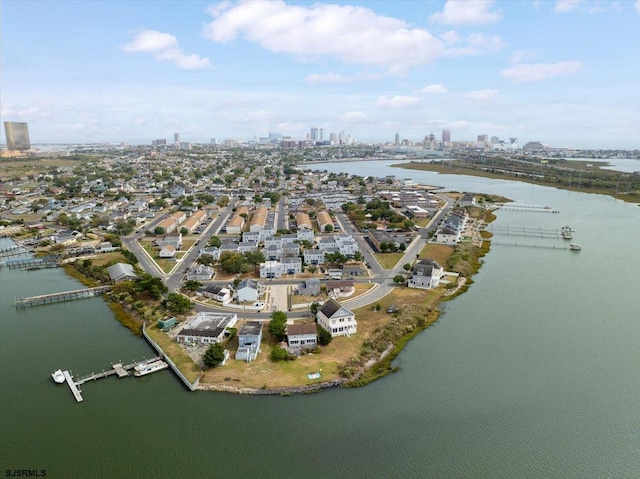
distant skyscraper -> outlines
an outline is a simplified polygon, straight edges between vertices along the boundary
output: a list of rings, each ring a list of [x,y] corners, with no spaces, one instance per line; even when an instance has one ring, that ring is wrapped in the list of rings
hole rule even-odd
[[[324,128],[320,128],[319,131],[319,139],[320,141],[324,141]]]
[[[395,140],[394,144],[397,145],[401,144],[400,143],[400,135],[401,134],[397,133],[395,135]]]
[[[434,142],[436,137],[435,136],[433,133],[434,132],[431,132],[428,137],[428,139],[430,142]]]
[[[215,138],[211,138],[211,139],[210,143],[214,145],[217,145],[217,139]]]
[[[30,143],[28,130],[28,126],[26,122],[4,122],[5,133],[8,150],[30,150]]]
[[[442,130],[442,142],[446,143],[450,143],[451,141],[451,134],[450,130]]]
[[[174,133],[174,143],[180,143],[181,137],[180,138],[180,133]]]
[[[487,134],[477,135],[477,141],[480,142],[488,143],[489,138]]]
[[[319,138],[319,133],[318,128],[314,127],[312,127],[311,130],[311,140],[318,140]]]
[[[338,144],[338,137],[337,133],[330,133],[330,140],[332,145]]]

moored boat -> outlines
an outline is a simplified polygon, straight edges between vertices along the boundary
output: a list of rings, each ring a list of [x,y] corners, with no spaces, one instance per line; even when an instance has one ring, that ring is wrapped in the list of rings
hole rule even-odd
[[[64,383],[65,379],[63,372],[60,369],[51,374],[54,381],[55,382],[59,384]]]
[[[573,251],[579,251],[581,250],[581,246],[577,244],[571,244],[570,246],[570,250]]]
[[[156,361],[146,362],[139,364],[134,367],[134,376],[143,376],[163,369],[168,368],[168,364],[161,360],[154,360]]]

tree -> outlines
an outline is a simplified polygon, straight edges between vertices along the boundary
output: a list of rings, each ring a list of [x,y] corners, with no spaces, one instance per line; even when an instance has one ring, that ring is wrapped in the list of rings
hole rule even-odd
[[[288,353],[286,349],[277,345],[272,348],[270,355],[271,360],[274,361],[280,361],[288,359]]]
[[[325,232],[332,232],[334,228],[333,225],[329,224],[325,225],[325,229],[324,227]]]
[[[158,235],[163,235],[165,234],[165,230],[164,228],[160,226],[156,226],[154,230],[154,234],[160,236]]]
[[[319,344],[324,346],[328,345],[332,341],[332,337],[330,332],[322,327],[318,325],[317,326],[318,340]]]
[[[180,230],[180,234],[185,235],[186,235],[190,232],[189,231],[187,228],[183,227]]]
[[[404,276],[399,274],[399,275],[394,276],[393,281],[393,282],[397,284],[401,284],[405,282],[405,278]]]
[[[364,260],[364,256],[363,255],[360,251],[356,251],[353,256],[353,259],[356,261],[360,262]]]
[[[221,195],[217,202],[217,205],[221,207],[225,207],[229,204],[230,200],[228,196],[224,195]]]
[[[410,263],[406,263],[403,265],[403,269],[406,271],[412,270],[411,269],[412,267]]]
[[[386,242],[382,242],[381,244],[380,242],[380,251],[383,252],[387,252],[389,248],[389,246]]]
[[[214,247],[219,248],[222,244],[222,242],[219,237],[214,235],[209,240],[207,244],[207,247]]]
[[[279,341],[284,341],[286,338],[286,330],[287,316],[285,312],[279,311],[274,311],[271,316],[271,320],[269,324],[269,332]]]
[[[202,286],[202,283],[196,280],[187,280],[184,285],[183,288],[184,290],[189,292],[193,292],[197,291],[200,286]]]
[[[197,263],[205,265],[210,265],[214,264],[215,261],[212,255],[208,254],[202,254],[196,261]]]
[[[405,243],[401,243],[399,249],[401,251],[405,251],[406,249],[406,245]]]
[[[193,303],[187,298],[178,293],[169,293],[168,298],[162,302],[163,306],[171,312],[175,314],[183,314],[193,309]]]
[[[217,366],[224,360],[224,348],[220,343],[216,342],[216,343],[211,344],[202,357],[205,366],[209,368]]]
[[[147,292],[155,299],[159,299],[162,295],[168,291],[167,287],[163,282],[161,278],[154,277],[147,273],[143,273],[139,281],[137,282],[138,290],[142,292]]]
[[[314,301],[310,306],[310,308],[309,309],[312,315],[316,316],[318,312],[320,309],[320,303],[319,303],[316,301]]]

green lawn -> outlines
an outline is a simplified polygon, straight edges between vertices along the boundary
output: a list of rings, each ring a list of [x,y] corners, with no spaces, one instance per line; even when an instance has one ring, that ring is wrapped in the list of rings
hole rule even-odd
[[[384,269],[391,269],[395,267],[400,259],[404,256],[404,252],[397,252],[393,253],[375,253],[374,255],[378,261]]]
[[[184,350],[165,333],[157,328],[155,323],[145,329],[145,330],[150,337],[161,347],[164,352],[174,363],[182,373],[190,382],[194,382],[199,376],[201,371],[199,367]]]

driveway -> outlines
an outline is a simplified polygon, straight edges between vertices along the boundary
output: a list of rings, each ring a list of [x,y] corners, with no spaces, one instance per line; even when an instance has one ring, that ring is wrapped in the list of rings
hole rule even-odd
[[[271,284],[268,286],[270,295],[269,303],[266,307],[265,310],[269,312],[278,310],[279,311],[288,312],[288,291],[290,286],[285,284],[282,285],[278,284]]]

